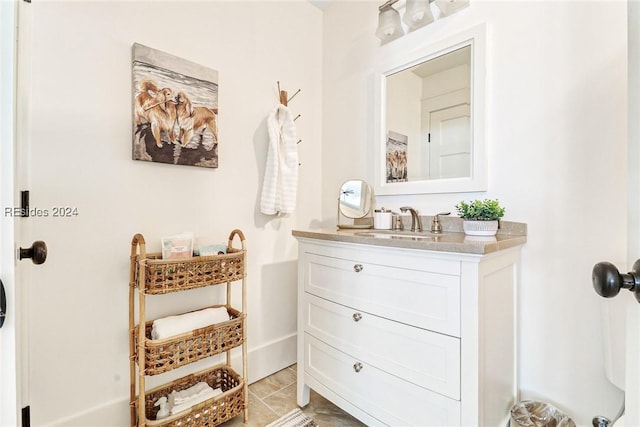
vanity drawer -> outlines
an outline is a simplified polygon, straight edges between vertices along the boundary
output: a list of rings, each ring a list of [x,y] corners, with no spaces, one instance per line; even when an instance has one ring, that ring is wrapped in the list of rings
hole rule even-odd
[[[307,292],[343,305],[411,325],[458,337],[460,336],[460,276],[406,268],[402,268],[362,261],[358,258],[344,259],[310,253],[304,253],[304,288]]]
[[[328,301],[309,294],[305,294],[304,311],[304,328],[306,332],[326,343],[368,364],[418,385],[455,399],[460,399],[460,339],[392,321]]]
[[[341,352],[305,333],[305,355],[304,368],[306,373],[343,398],[386,425],[393,426],[454,426],[460,424],[460,402],[430,391],[394,376],[347,354]]]

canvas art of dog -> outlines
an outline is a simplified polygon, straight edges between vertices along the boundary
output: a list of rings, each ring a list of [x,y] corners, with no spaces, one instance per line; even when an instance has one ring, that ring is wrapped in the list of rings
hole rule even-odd
[[[186,147],[195,135],[202,137],[208,128],[216,142],[218,140],[216,118],[217,109],[205,107],[193,106],[191,100],[185,92],[181,90],[175,97],[172,88],[159,88],[153,80],[143,80],[139,86],[139,93],[136,98],[135,109],[135,125],[149,124],[156,143],[159,148],[163,147],[161,132],[166,132],[171,144],[180,143],[182,147]]]
[[[133,79],[133,159],[146,161],[215,168],[218,167],[218,72],[212,69],[152,48],[135,43],[133,47],[132,75]]]
[[[407,181],[408,173],[408,160],[407,155],[408,137],[393,131],[389,131],[387,136],[386,159],[386,182],[402,182]]]

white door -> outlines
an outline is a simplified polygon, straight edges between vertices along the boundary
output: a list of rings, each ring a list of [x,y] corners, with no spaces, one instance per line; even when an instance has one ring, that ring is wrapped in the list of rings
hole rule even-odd
[[[1,2],[0,3],[0,168],[0,205],[2,209],[0,216],[0,279],[4,286],[3,305],[6,311],[0,331],[0,426],[18,426],[20,404],[18,384],[19,361],[18,352],[18,324],[16,320],[16,306],[14,224],[12,207],[14,203],[14,140],[15,118],[14,104],[15,98],[15,39],[16,7],[14,2]]]
[[[466,177],[470,176],[471,157],[470,142],[470,104],[462,104],[435,111],[429,113],[430,144],[429,142],[430,175],[431,179]]]
[[[628,121],[629,125],[628,162],[628,193],[629,197],[628,218],[628,241],[627,248],[628,266],[632,266],[636,259],[640,258],[640,173],[640,108],[640,32],[640,8],[637,1],[628,1],[628,76],[629,104]],[[626,333],[627,337],[625,389],[625,405],[626,409],[625,422],[627,426],[640,426],[640,362],[640,308],[640,304],[630,295],[623,295],[627,300],[627,318]]]
[[[630,299],[628,302],[628,308],[627,325],[632,326],[627,328],[627,337],[626,388],[625,406],[626,410],[625,421],[625,426],[640,426],[640,368],[638,362],[640,359],[640,328],[637,327],[640,325],[640,304]]]
[[[615,305],[609,305],[609,309],[620,310],[615,313],[622,313],[621,320],[624,324],[610,324],[612,341],[616,339],[615,332],[625,330],[620,336],[626,347],[623,351],[613,344],[608,369],[609,378],[625,391],[625,404],[624,426],[640,426],[640,301],[636,295],[640,295],[640,268],[638,261],[640,257],[640,2],[631,0],[627,2],[628,9],[628,157],[627,168],[628,172],[627,187],[628,202],[627,207],[627,270],[631,274],[623,274],[614,266],[601,267],[598,273],[594,270],[594,286],[600,295],[616,298]],[[617,369],[622,363],[624,367],[624,374]],[[633,292],[622,289],[623,287]]]
[[[98,126],[100,133],[94,132],[93,122],[101,123],[107,115],[123,110],[116,107],[129,97],[120,90],[118,100],[113,100],[105,82],[110,78],[109,73],[96,77],[105,69],[103,58],[86,59],[91,55],[113,47],[110,40],[93,33],[91,41],[76,36],[93,25],[93,20],[84,18],[84,12],[98,13],[95,8],[84,6],[85,2],[0,1],[0,5],[13,2],[18,10],[18,28],[16,134],[15,190],[30,190],[31,218],[16,218],[15,242],[17,246],[28,247],[36,240],[45,240],[49,248],[49,258],[43,266],[35,266],[27,259],[14,264],[20,276],[16,282],[21,318],[18,362],[23,363],[19,373],[20,408],[29,406],[31,426],[125,426],[129,423],[128,380],[121,372],[128,359],[122,355],[128,350],[126,326],[111,333],[113,322],[126,324],[128,286],[121,274],[127,271],[130,237],[139,230],[124,219],[123,185],[127,175],[114,168],[106,167],[130,156],[128,141],[131,137],[129,128]],[[123,148],[114,163],[100,161],[102,148],[106,143]],[[74,29],[62,36],[55,32],[62,28],[60,19],[69,11],[69,25]],[[96,104],[86,104],[87,92],[104,101]],[[130,120],[130,113],[122,113],[124,124]],[[118,268],[106,267],[113,260],[117,260]],[[131,192],[135,192],[136,183],[129,179]],[[60,40],[72,40],[72,45],[60,44]],[[91,42],[106,43],[95,47]]]

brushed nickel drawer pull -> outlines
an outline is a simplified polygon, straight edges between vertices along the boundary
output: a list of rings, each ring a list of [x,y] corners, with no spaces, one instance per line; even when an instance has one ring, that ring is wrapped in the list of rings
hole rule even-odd
[[[358,312],[357,312],[353,314],[353,320],[356,322],[360,321],[362,318],[362,314]]]
[[[359,372],[362,370],[363,366],[360,362],[356,362],[353,366],[353,368],[357,374]]]
[[[361,272],[363,270],[363,266],[360,264],[355,264],[353,268],[356,273]]]

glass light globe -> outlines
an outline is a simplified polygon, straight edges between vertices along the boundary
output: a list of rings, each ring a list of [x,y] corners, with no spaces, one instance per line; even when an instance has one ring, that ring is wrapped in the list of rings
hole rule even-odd
[[[378,27],[376,31],[376,36],[384,42],[391,41],[404,35],[404,31],[402,27],[399,13],[392,6],[388,6],[380,10]]]
[[[407,0],[405,13],[403,17],[403,22],[412,30],[422,27],[434,21],[434,18],[429,4],[429,0]]]

